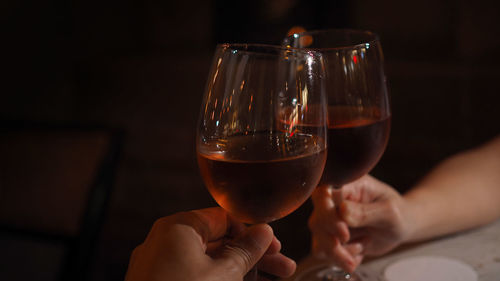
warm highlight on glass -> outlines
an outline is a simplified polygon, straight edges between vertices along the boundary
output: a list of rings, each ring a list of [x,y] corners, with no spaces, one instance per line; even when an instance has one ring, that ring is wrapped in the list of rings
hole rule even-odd
[[[320,181],[327,155],[326,105],[324,87],[324,67],[321,55],[313,51],[285,49],[278,46],[239,44],[222,44],[217,47],[210,72],[202,105],[197,134],[196,146],[200,171],[206,186],[217,203],[237,219],[246,223],[265,223],[284,217],[299,207],[310,195]]]
[[[328,152],[327,163],[320,184],[327,184],[339,189],[343,185],[359,178],[370,171],[377,163],[385,150],[389,137],[391,116],[388,93],[385,76],[382,50],[378,36],[368,31],[338,29],[340,30],[322,30],[305,32],[291,35],[284,40],[284,45],[295,48],[302,48],[319,52],[324,57],[326,74],[325,84],[328,102]],[[358,275],[346,273],[332,265],[306,272],[296,279],[305,281],[320,280],[324,281],[361,280]]]

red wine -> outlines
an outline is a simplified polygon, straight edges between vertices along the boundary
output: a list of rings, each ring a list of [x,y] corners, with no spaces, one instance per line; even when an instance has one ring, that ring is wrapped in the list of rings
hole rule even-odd
[[[367,173],[376,165],[383,153],[386,147],[390,130],[390,116],[384,116],[375,108],[340,106],[333,106],[328,108],[328,153],[327,162],[321,182],[326,183],[330,183],[336,186],[340,186],[355,180]]]
[[[315,136],[300,134],[290,137],[282,133],[258,133],[253,135],[243,135],[233,136],[223,140],[208,141],[199,146],[198,153],[198,161],[201,173],[209,191],[219,205],[229,212],[234,217],[245,223],[258,223],[269,222],[284,217],[299,207],[310,195],[320,180],[326,159],[326,151],[323,139]]]

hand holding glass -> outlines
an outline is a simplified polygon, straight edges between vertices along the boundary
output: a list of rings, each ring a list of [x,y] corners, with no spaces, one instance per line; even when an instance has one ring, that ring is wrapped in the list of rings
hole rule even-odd
[[[378,162],[384,151],[388,140],[390,128],[390,110],[388,94],[383,66],[383,54],[378,36],[370,32],[355,30],[323,30],[306,32],[295,34],[285,39],[284,44],[290,47],[303,48],[320,52],[325,61],[326,77],[326,85],[328,104],[328,157],[321,183],[336,188],[353,181],[368,173]],[[337,281],[346,280],[361,280],[356,275],[344,273],[339,269],[332,266],[326,266],[306,273],[297,279],[302,280],[333,280]]]

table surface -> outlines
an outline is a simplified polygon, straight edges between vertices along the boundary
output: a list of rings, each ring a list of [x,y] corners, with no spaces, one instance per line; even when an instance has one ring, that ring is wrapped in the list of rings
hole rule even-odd
[[[488,225],[442,238],[408,246],[403,247],[391,253],[371,260],[363,263],[356,271],[363,279],[363,281],[384,281],[383,274],[386,267],[399,260],[410,257],[419,256],[438,256],[452,258],[463,262],[473,267],[477,273],[479,281],[500,281],[500,220],[499,220]],[[310,256],[299,262],[296,275],[310,268],[319,264],[319,261]],[[295,280],[293,276],[285,281],[290,281]]]

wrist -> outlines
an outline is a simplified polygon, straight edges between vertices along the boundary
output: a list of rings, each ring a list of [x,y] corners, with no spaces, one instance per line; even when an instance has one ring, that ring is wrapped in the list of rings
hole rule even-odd
[[[402,201],[400,205],[400,211],[402,222],[402,239],[401,243],[406,243],[415,241],[420,228],[420,221],[419,216],[420,212],[419,212],[417,207],[418,205],[415,201],[411,196],[406,196],[406,195],[402,197]]]

